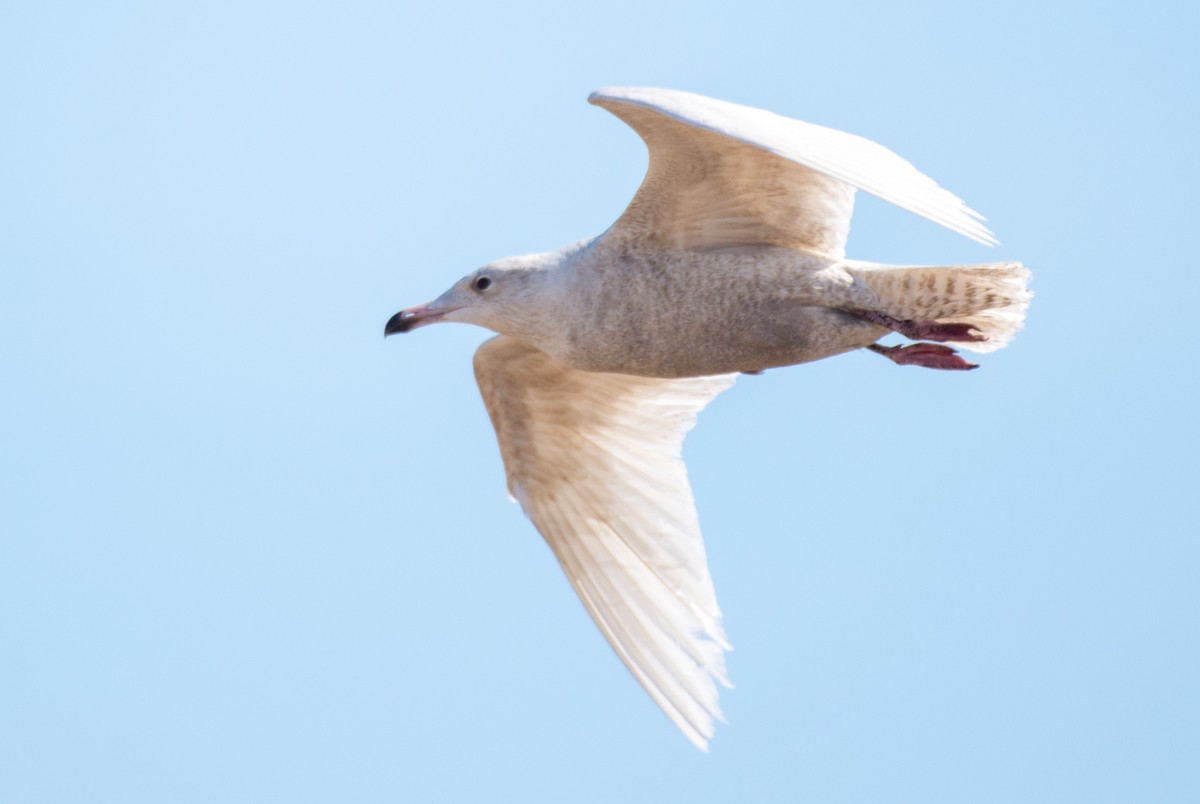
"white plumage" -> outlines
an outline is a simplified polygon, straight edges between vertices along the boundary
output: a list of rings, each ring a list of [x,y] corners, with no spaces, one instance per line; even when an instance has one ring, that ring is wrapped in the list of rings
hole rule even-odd
[[[496,337],[484,344],[475,356],[476,376],[502,450],[510,491],[545,537],[585,606],[627,667],[678,727],[699,746],[712,736],[712,718],[720,716],[715,680],[727,684],[722,649],[728,649],[681,452],[682,442],[699,412],[716,395],[733,384],[733,376],[670,380],[576,371],[557,362],[536,349],[512,338]]]
[[[739,219],[755,227],[753,244],[776,243],[773,228],[800,236],[796,241],[776,244],[809,248],[836,259],[844,256],[854,189],[858,188],[988,246],[998,242],[982,222],[984,218],[892,151],[856,135],[784,117],[771,112],[677,91],[642,88],[604,88],[589,95],[589,102],[609,110],[639,132],[651,151],[651,164],[645,182],[618,225],[623,225],[641,205],[655,208],[660,224],[652,236],[675,236],[685,227],[678,218],[664,221],[662,210],[695,209],[708,226],[721,218],[707,213],[711,204],[737,208]],[[671,170],[678,178],[701,174],[706,185],[700,191],[664,177]],[[827,238],[805,237],[817,226],[828,228]],[[779,192],[764,192],[764,183],[778,184]]]
[[[723,652],[728,649],[681,452],[682,440],[707,402],[732,384],[736,373],[802,363],[867,346],[899,363],[958,369],[971,367],[942,342],[986,352],[1004,345],[1019,331],[1030,298],[1027,271],[1018,263],[943,267],[891,266],[845,260],[844,251],[856,188],[878,196],[985,245],[996,242],[976,212],[889,150],[857,136],[674,90],[602,89],[588,98],[627,122],[645,140],[650,156],[647,176],[627,209],[605,234],[556,252],[500,260],[465,276],[437,300],[393,315],[384,333],[405,332],[436,320],[475,323],[501,333],[478,349],[474,371],[496,432],[511,492],[551,547],[587,610],[629,670],[688,739],[704,750],[720,715],[717,684],[727,684]],[[891,329],[939,343],[883,348],[873,343]]]

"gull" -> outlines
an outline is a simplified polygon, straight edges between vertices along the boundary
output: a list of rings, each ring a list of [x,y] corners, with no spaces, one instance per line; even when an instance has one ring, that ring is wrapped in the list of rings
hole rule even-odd
[[[509,491],[547,542],[587,611],[628,670],[690,741],[706,751],[720,713],[717,684],[729,686],[724,657],[729,649],[680,449],[699,412],[740,374],[809,362],[861,348],[898,363],[956,372],[973,368],[954,347],[985,353],[1006,345],[1022,326],[1029,300],[1028,271],[1017,262],[954,266],[895,266],[847,259],[844,252],[856,189],[865,191],[987,246],[998,243],[977,213],[892,151],[858,136],[687,92],[648,88],[604,88],[587,99],[630,125],[647,146],[650,161],[643,182],[621,217],[603,234],[552,252],[501,259],[473,271],[432,302],[400,311],[386,323],[385,336],[440,322],[468,322],[499,333],[479,347],[473,360],[477,381],[499,443]],[[919,342],[898,347],[875,343],[892,331]]]

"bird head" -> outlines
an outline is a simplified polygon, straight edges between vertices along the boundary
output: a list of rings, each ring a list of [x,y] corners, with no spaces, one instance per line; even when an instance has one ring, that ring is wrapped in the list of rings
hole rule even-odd
[[[397,333],[405,333],[425,325],[445,321],[454,321],[479,325],[497,332],[505,332],[522,319],[523,310],[537,291],[541,272],[492,264],[463,277],[444,293],[432,301],[398,312],[389,319],[385,327],[385,336]]]
[[[554,300],[547,298],[554,293],[556,271],[576,248],[561,251],[510,258],[491,263],[465,276],[433,301],[400,311],[388,319],[384,334],[405,333],[428,324],[444,321],[454,321],[478,325],[499,333],[521,337],[530,335],[539,328],[538,323]]]

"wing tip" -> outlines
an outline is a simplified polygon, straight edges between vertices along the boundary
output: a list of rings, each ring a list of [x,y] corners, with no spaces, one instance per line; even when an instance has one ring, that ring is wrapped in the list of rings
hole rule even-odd
[[[969,231],[959,230],[961,234],[989,248],[1000,246],[1001,242],[997,238],[987,227],[978,224]]]
[[[874,187],[837,169],[836,165],[808,163],[795,157],[722,131],[718,132],[792,160],[863,190],[981,244],[987,247],[999,246],[1000,242],[985,224],[986,218],[966,205],[961,199],[943,188],[908,162],[885,147],[863,137],[834,129],[829,129],[840,135],[858,140],[896,160],[927,185],[916,188],[902,188],[898,193],[894,188]],[[813,125],[764,110],[709,98],[685,91],[650,87],[603,86],[590,93],[587,99],[590,104],[615,112],[613,107],[625,104],[650,108],[666,116],[696,125],[695,121],[685,119],[673,103],[693,101],[701,105],[739,108],[812,127]],[[715,130],[708,124],[699,127]]]

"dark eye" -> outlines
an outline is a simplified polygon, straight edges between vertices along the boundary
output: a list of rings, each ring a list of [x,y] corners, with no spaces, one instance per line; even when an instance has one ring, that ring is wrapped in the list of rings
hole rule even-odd
[[[474,281],[473,286],[476,291],[486,291],[492,284],[492,280],[486,276],[479,276]]]

